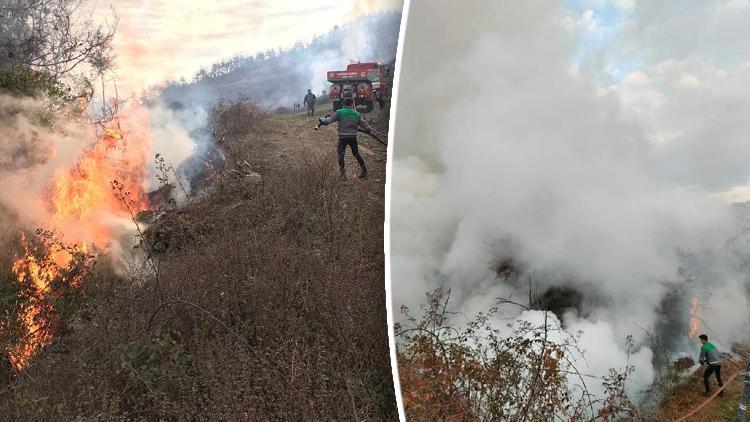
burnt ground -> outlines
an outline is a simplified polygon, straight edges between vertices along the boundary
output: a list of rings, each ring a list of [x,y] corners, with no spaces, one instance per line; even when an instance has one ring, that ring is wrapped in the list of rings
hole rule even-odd
[[[143,217],[149,221],[140,250],[151,256],[153,265],[140,265],[137,259],[123,259],[117,266],[103,257],[79,288],[55,299],[61,325],[53,343],[44,349],[21,375],[8,375],[0,394],[0,413],[13,420],[397,420],[390,361],[386,315],[383,247],[385,152],[375,141],[362,140],[360,149],[371,175],[368,180],[340,180],[336,160],[336,136],[334,126],[313,130],[316,120],[292,113],[267,117],[236,139],[224,142],[225,165],[205,178],[203,191],[183,205]],[[387,110],[367,114],[379,131],[387,133]],[[359,169],[347,151],[348,174],[353,177]]]

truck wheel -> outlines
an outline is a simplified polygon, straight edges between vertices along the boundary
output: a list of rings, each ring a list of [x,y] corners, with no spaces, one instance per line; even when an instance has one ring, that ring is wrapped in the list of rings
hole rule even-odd
[[[333,111],[336,111],[342,108],[341,103],[341,101],[334,101],[333,104]]]
[[[368,101],[366,104],[366,111],[369,112],[373,111],[374,107],[374,102],[372,101]]]

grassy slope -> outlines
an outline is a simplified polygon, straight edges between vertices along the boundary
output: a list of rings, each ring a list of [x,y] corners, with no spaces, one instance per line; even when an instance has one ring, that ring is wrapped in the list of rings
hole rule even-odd
[[[217,175],[204,195],[178,210],[167,211],[148,231],[158,238],[157,276],[135,265],[124,275],[116,276],[103,261],[85,284],[85,300],[72,301],[56,342],[39,355],[27,371],[8,382],[0,394],[0,413],[12,419],[72,420],[78,417],[95,420],[280,420],[397,420],[388,350],[384,284],[383,233],[385,154],[367,146],[361,148],[371,174],[367,181],[337,179],[334,128],[313,131],[313,121],[296,114],[270,118],[265,132],[252,134],[226,146],[227,170]],[[244,176],[251,169],[263,176],[260,183]],[[349,175],[355,174],[356,163],[348,156]],[[385,122],[388,117],[375,113],[370,116]]]
[[[676,420],[691,411],[707,399],[703,395],[704,387],[702,377],[703,369],[699,369],[692,374],[665,399],[663,404],[654,417],[653,421],[667,422]],[[735,421],[737,416],[738,404],[742,393],[744,376],[738,376],[728,386],[723,397],[718,397],[688,420],[692,422],[704,422]],[[722,378],[726,382],[733,373],[737,372],[737,368],[725,361],[722,371]],[[710,379],[712,390],[716,391],[716,381],[713,374]]]

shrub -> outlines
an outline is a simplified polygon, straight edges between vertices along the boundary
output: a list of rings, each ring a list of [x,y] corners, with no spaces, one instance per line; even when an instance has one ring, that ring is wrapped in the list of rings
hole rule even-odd
[[[71,95],[70,88],[47,72],[34,70],[29,67],[18,64],[12,64],[7,66],[0,66],[0,91],[9,94],[17,96],[38,97],[43,95],[53,99],[71,100]]]
[[[421,319],[413,318],[407,308],[403,308],[406,324],[397,324],[399,376],[407,419],[415,421],[440,420],[563,420],[573,421],[594,420],[616,420],[621,417],[638,418],[638,412],[624,393],[624,383],[633,369],[630,365],[620,370],[612,369],[608,375],[598,380],[606,392],[605,397],[594,397],[587,388],[586,382],[595,377],[579,372],[576,363],[584,358],[578,344],[580,333],[568,333],[544,312],[544,321],[541,325],[519,320],[500,331],[495,325],[498,307],[479,314],[461,329],[449,325],[452,314],[448,309],[450,292],[438,288],[428,296]],[[568,381],[571,376],[580,382]]]
[[[269,115],[253,102],[248,100],[240,100],[235,102],[223,102],[218,104],[211,110],[209,118],[209,126],[214,139],[219,144],[236,141],[253,133],[263,132],[266,128],[266,120]]]

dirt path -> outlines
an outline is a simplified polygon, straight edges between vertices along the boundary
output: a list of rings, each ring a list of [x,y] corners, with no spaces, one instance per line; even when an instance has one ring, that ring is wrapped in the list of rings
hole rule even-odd
[[[281,163],[302,161],[307,154],[324,154],[330,158],[332,165],[337,166],[337,138],[335,124],[315,130],[314,126],[318,118],[323,116],[326,112],[318,112],[314,118],[309,118],[300,113],[273,116],[272,121],[273,128],[267,139],[277,153],[277,158],[281,158]],[[385,175],[385,162],[386,156],[385,147],[367,135],[359,134],[359,150],[366,163],[371,178],[366,182],[383,182]],[[358,173],[358,166],[349,149],[346,150],[346,163],[347,175],[350,180]],[[379,120],[381,111],[376,111],[362,115],[369,121]],[[375,124],[375,128],[381,132],[385,130]]]
[[[338,171],[337,156],[337,137],[335,124],[314,130],[318,118],[330,111],[326,108],[311,119],[300,113],[291,113],[272,116],[268,122],[268,129],[262,137],[261,145],[257,145],[247,152],[248,162],[254,170],[262,175],[275,172],[284,172],[294,168],[300,168],[306,160],[313,158],[322,160],[330,163],[332,171]],[[366,180],[354,178],[359,172],[359,166],[348,148],[345,154],[347,179],[340,181],[345,190],[366,202],[369,206],[377,207],[384,213],[385,176],[387,155],[385,146],[365,134],[359,134],[359,150],[365,162],[369,174]],[[362,115],[377,130],[382,133],[387,133],[387,129],[381,122],[387,121],[388,110],[377,110]],[[256,138],[247,142],[257,142]]]

